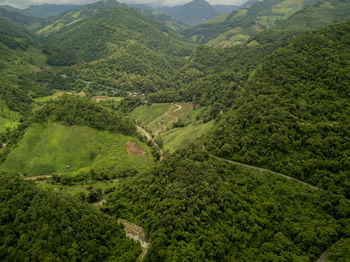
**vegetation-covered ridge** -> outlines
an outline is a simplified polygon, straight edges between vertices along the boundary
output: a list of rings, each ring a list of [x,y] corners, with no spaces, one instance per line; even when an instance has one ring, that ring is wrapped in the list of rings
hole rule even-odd
[[[344,23],[321,30],[305,33],[295,39],[287,46],[279,49],[270,56],[252,73],[246,88],[238,99],[233,103],[233,107],[220,122],[208,141],[208,148],[218,155],[239,161],[267,167],[309,182],[324,188],[343,191],[349,197],[349,157],[350,151],[349,140],[350,121],[349,102],[349,62],[350,44],[349,40],[350,24]]]
[[[48,87],[39,82],[36,74],[34,73],[43,70],[46,66],[46,57],[43,53],[38,43],[34,39],[30,33],[22,27],[14,23],[7,19],[0,16],[0,105],[0,116],[8,119],[8,115],[3,112],[8,110],[15,111],[24,115],[28,115],[31,110],[32,98],[37,96],[44,95],[49,93]]]
[[[296,261],[314,261],[340,237],[344,235],[344,230],[349,223],[347,209],[348,201],[341,197],[332,197],[324,191],[316,191],[292,181],[277,177],[268,173],[264,173],[218,161],[198,147],[191,146],[175,152],[152,170],[123,181],[121,186],[116,189],[107,202],[106,211],[126,218],[143,226],[148,233],[152,244],[145,258],[146,261],[183,260],[199,261],[203,260],[214,261],[270,261],[282,259]]]
[[[323,2],[322,0],[300,0],[296,1],[286,0],[266,0],[264,1],[258,1],[252,5],[226,15],[222,15],[204,24],[189,29],[184,31],[184,35],[191,38],[198,43],[205,43],[212,46],[221,47],[226,47],[247,42],[251,36],[270,28],[280,23],[307,6]]]
[[[33,117],[33,122],[43,122],[47,121],[54,122],[60,122],[67,125],[73,125],[86,126],[101,130],[106,130],[111,132],[120,133],[127,135],[136,135],[136,125],[123,114],[104,107],[93,101],[79,96],[65,95],[55,100],[51,100],[42,108],[35,113]]]
[[[31,28],[37,35],[42,36],[48,44],[64,52],[71,50],[73,56],[67,58],[66,64],[70,64],[85,61],[90,61],[102,58],[112,54],[119,49],[120,45],[127,40],[133,40],[137,41],[153,51],[160,53],[174,63],[179,63],[186,56],[190,54],[193,44],[168,27],[152,19],[142,15],[132,8],[109,1],[101,1],[77,10],[73,10],[57,17],[51,18],[44,24],[36,28]],[[49,52],[54,52],[54,50],[49,50]]]
[[[121,226],[117,222],[115,218],[111,218],[95,208],[82,203],[78,199],[43,189],[33,183],[20,178],[2,174],[0,178],[0,207],[1,212],[0,225],[0,257],[2,261],[27,260],[44,261],[108,261],[112,260],[123,261],[135,261],[142,250],[134,241],[126,237]]]

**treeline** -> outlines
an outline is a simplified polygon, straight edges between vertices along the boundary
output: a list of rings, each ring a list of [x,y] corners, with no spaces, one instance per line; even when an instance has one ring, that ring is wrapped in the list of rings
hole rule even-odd
[[[33,122],[43,122],[45,121],[60,122],[66,125],[75,125],[86,126],[101,130],[106,130],[112,132],[120,133],[131,136],[136,135],[136,128],[134,123],[121,113],[112,110],[102,106],[95,102],[85,98],[77,96],[65,95],[57,99],[49,101],[45,106],[36,112],[33,117]]]
[[[293,176],[324,188],[341,192],[350,198],[349,163],[350,145],[348,140],[350,127],[349,95],[350,87],[348,56],[350,49],[349,39],[350,23],[344,23],[317,31],[307,32],[296,38],[286,47],[280,48],[267,58],[263,62],[251,76],[246,88],[239,98],[234,101],[232,109],[226,114],[208,140],[208,148],[217,155],[246,163],[269,168]]]
[[[199,147],[191,146],[174,153],[150,171],[124,180],[109,199],[104,211],[126,218],[143,226],[148,233],[152,244],[146,255],[145,261],[204,261],[315,261],[336,240],[350,234],[346,229],[350,224],[349,217],[349,201],[339,195],[332,195],[325,191],[317,191],[291,181],[280,178],[273,175],[239,167],[212,158]]]
[[[37,187],[33,182],[29,182],[17,177],[0,174],[0,214],[0,260],[5,261],[21,261],[25,260],[42,261],[136,261],[141,249],[134,241],[126,237],[122,228],[115,219],[104,214],[97,209],[89,206],[74,198]]]

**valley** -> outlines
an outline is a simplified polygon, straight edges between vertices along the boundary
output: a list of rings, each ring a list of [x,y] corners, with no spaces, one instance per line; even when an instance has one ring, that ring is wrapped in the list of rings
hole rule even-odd
[[[350,209],[350,0],[277,0],[249,1],[240,5],[221,5],[216,1],[196,0],[173,6],[118,3],[113,0],[103,0],[90,3],[77,2],[72,5],[48,4],[18,8],[0,5],[0,233],[0,261],[240,261],[324,261],[328,262],[349,261]]]

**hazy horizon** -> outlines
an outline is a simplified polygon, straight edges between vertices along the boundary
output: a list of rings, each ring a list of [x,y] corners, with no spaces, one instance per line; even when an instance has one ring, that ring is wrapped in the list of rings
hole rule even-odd
[[[0,0],[0,5],[7,5],[18,8],[26,8],[32,5],[54,4],[59,5],[81,5],[94,3],[100,0],[28,0]],[[194,0],[162,0],[164,1],[158,0],[122,0],[117,2],[128,4],[143,4],[157,7],[164,6],[173,6],[182,5],[190,2]],[[248,1],[246,0],[205,0],[212,5],[240,5]]]

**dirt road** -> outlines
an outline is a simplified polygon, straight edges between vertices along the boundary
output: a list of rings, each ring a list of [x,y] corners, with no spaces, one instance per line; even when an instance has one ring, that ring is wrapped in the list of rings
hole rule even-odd
[[[229,160],[215,156],[211,154],[207,151],[206,150],[205,146],[202,146],[202,149],[207,152],[213,157],[229,163],[257,170],[263,172],[267,172],[283,177],[287,179],[292,180],[309,187],[316,190],[324,190],[320,188],[319,187],[309,184],[303,181],[297,179],[280,173],[270,170],[263,168],[258,167],[246,164],[231,160]]]

